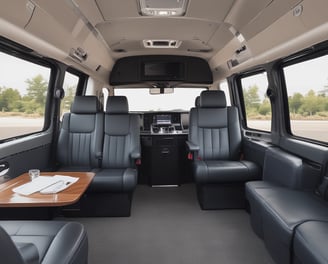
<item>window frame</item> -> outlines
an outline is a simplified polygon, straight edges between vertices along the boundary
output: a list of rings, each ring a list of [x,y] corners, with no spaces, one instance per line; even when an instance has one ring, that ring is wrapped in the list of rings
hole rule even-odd
[[[23,135],[18,135],[3,139],[0,139],[0,144],[12,141],[23,138],[28,136],[42,133],[48,130],[51,126],[52,118],[51,119],[52,111],[52,101],[55,81],[58,70],[54,62],[50,59],[45,58],[37,55],[36,53],[32,54],[33,51],[28,48],[9,40],[3,37],[0,37],[0,52],[4,53],[10,56],[44,67],[49,68],[50,72],[49,78],[48,87],[46,98],[46,102],[44,110],[44,115],[43,117],[44,121],[41,130],[30,133],[22,134]]]
[[[262,66],[259,66],[255,68],[248,71],[246,71],[237,75],[236,78],[237,90],[239,99],[240,109],[240,113],[242,117],[241,120],[241,125],[243,129],[250,131],[266,134],[271,134],[272,130],[273,107],[270,99],[271,112],[272,116],[271,117],[271,129],[270,131],[266,130],[262,130],[250,127],[247,124],[247,116],[245,103],[243,89],[242,83],[242,79],[245,78],[259,74],[266,72],[268,86],[267,89],[269,88],[270,84],[269,77],[269,73],[266,68]]]
[[[285,120],[284,125],[287,135],[292,138],[306,142],[323,146],[328,146],[328,142],[321,141],[316,139],[305,137],[293,134],[291,127],[290,111],[289,106],[287,85],[284,70],[284,68],[290,66],[328,55],[328,41],[320,43],[302,51],[287,57],[283,59],[278,63],[279,75],[280,76],[283,100],[282,101],[283,103]]]

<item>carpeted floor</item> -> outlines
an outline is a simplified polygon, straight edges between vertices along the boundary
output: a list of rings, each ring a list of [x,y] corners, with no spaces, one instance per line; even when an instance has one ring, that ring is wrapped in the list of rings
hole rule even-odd
[[[203,263],[210,264],[214,263],[225,264],[272,264],[273,262],[266,251],[263,243],[252,231],[249,222],[249,216],[244,210],[201,211],[198,205],[194,185],[190,184],[175,188],[153,188],[146,186],[138,186],[133,199],[132,216],[127,218],[78,218],[73,220],[82,222],[87,229],[89,238],[89,264],[96,264],[108,263],[115,264],[197,264]]]

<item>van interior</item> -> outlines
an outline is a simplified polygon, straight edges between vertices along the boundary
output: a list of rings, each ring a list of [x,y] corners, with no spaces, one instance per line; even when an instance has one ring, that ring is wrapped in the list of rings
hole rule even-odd
[[[132,0],[2,0],[0,12],[0,246],[1,262],[10,264],[39,263],[47,264],[120,263],[196,264],[200,263],[245,264],[328,264],[328,94],[328,2],[324,0]],[[52,205],[36,205],[33,196],[16,192],[20,179],[32,169],[38,169],[42,176],[52,173],[65,176],[92,175],[92,180],[81,192],[79,198],[66,205],[56,205],[58,197],[68,197],[80,180],[70,186],[51,188],[37,197],[54,199]]]

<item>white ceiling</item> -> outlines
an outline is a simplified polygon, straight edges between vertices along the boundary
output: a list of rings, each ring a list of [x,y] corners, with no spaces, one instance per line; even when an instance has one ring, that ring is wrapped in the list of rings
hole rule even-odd
[[[296,51],[309,45],[326,39],[326,34],[320,34],[315,38],[310,38],[308,33],[328,23],[328,18],[325,14],[328,7],[328,0],[190,0],[184,17],[144,17],[139,14],[137,0],[6,0],[1,0],[0,17],[0,33],[47,56],[51,56],[74,66],[104,81],[108,81],[108,76],[114,63],[118,58],[136,55],[159,54],[173,54],[195,56],[208,60],[215,74],[216,78],[220,79],[234,72]],[[142,41],[146,39],[167,40],[181,40],[183,44],[177,49],[158,49],[144,48]],[[248,56],[247,60],[231,70],[227,66],[227,61],[236,56],[236,50],[240,49],[243,45],[247,46]],[[70,50],[81,47],[88,53],[87,61],[78,62],[69,57]],[[298,17],[293,15],[293,8],[301,3],[303,7],[303,13]],[[290,47],[287,43],[303,36],[310,39],[304,39],[296,47]],[[231,30],[235,32],[240,32],[246,40],[241,44]],[[34,10],[27,8],[27,3],[31,3],[36,6]]]

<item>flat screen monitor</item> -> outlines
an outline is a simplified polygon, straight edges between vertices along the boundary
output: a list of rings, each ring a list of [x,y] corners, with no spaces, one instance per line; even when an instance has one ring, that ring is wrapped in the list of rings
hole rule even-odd
[[[179,80],[183,79],[183,69],[182,71],[183,66],[181,63],[175,62],[145,62],[143,65],[143,79],[148,80]]]
[[[160,115],[156,115],[156,124],[161,125],[170,125],[171,123],[171,115],[166,114],[162,114]]]

